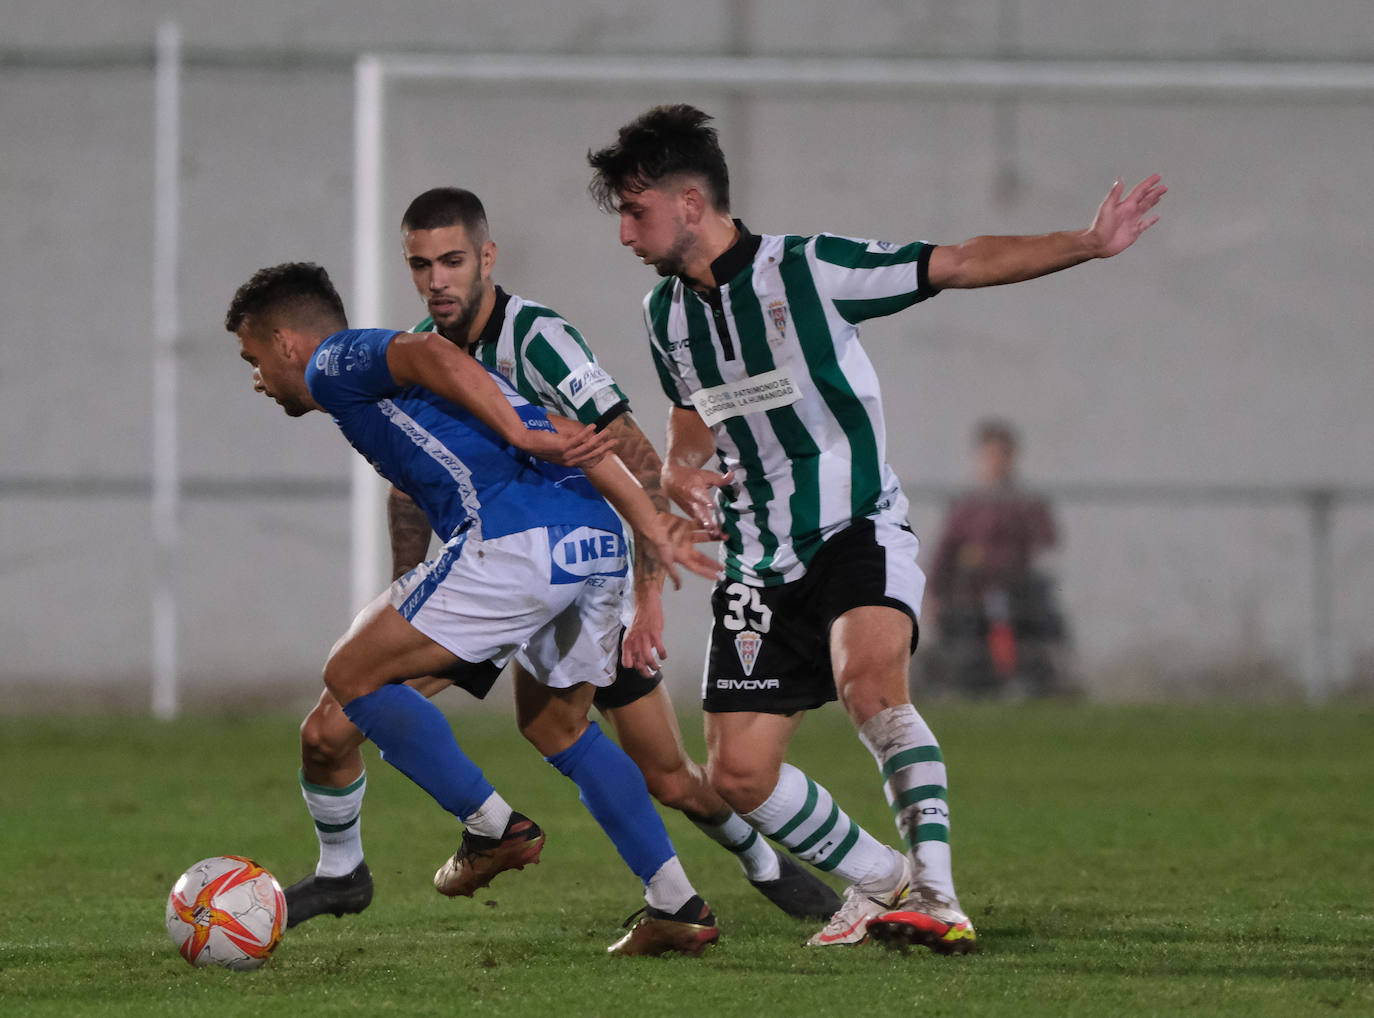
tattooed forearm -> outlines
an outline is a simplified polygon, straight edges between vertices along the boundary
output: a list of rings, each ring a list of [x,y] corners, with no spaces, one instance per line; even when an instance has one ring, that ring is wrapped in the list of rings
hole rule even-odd
[[[388,524],[392,557],[392,580],[397,579],[423,561],[427,555],[430,541],[431,531],[427,516],[407,495],[393,487],[389,493],[387,506]]]
[[[652,445],[628,412],[613,420],[606,430],[617,442],[616,454],[642,486],[656,509],[662,512],[669,511],[670,504],[662,489],[660,475],[662,462]],[[635,541],[635,587],[650,585],[660,587],[666,576],[661,563],[647,541]]]
[[[617,442],[616,453],[645,490],[658,511],[668,511],[669,503],[662,491],[660,477],[662,462],[653,446],[634,421],[631,414],[625,413],[618,417],[607,426],[606,430]]]

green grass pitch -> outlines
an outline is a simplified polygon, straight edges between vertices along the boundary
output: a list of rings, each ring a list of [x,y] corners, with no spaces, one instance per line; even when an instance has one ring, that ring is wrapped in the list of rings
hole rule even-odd
[[[960,958],[889,952],[875,945],[817,951],[800,946],[814,927],[784,918],[744,882],[735,861],[675,814],[665,818],[689,872],[721,917],[722,941],[703,959],[615,959],[604,955],[622,920],[641,903],[639,887],[579,805],[573,788],[519,739],[505,713],[451,713],[460,740],[511,802],[544,825],[550,837],[540,865],[504,876],[474,900],[441,898],[430,887],[431,873],[456,844],[456,824],[368,748],[369,788],[362,825],[378,896],[363,916],[315,919],[288,933],[272,962],[254,974],[189,968],[162,929],[165,898],[177,873],[203,856],[231,853],[251,855],[288,884],[314,865],[314,837],[297,788],[297,718],[279,714],[252,718],[190,717],[170,724],[126,719],[0,719],[0,1015],[505,1016],[852,1016],[1374,1015],[1374,715],[1367,709],[1136,708],[1039,703],[1019,706],[939,704],[927,711],[949,762],[956,878],[984,945],[981,954]],[[855,818],[884,839],[896,838],[871,761],[833,706],[807,720],[791,758],[825,783]],[[683,716],[692,749],[700,760],[699,719]],[[465,706],[460,693],[439,699],[453,712]]]

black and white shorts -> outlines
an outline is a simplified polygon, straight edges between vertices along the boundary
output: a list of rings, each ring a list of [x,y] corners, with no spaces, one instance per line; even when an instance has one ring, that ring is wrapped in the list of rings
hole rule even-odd
[[[876,605],[894,607],[913,620],[912,650],[916,646],[919,609],[926,579],[916,560],[920,543],[909,527],[863,518],[826,540],[801,579],[773,587],[753,586],[728,578],[718,583],[712,595],[713,625],[703,677],[703,708],[706,713],[752,712],[784,715],[815,708],[837,698],[829,646],[830,627],[839,616],[856,607]]]

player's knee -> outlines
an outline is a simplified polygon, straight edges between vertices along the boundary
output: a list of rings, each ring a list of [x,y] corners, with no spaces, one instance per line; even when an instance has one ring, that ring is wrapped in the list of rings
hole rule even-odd
[[[545,758],[556,755],[572,746],[588,728],[587,717],[551,716],[545,714],[519,726],[520,734]]]
[[[375,684],[369,686],[368,677],[350,664],[347,655],[339,653],[337,646],[325,664],[323,675],[324,684],[340,705],[346,705],[354,699],[377,688]]]
[[[696,802],[699,785],[704,784],[704,777],[699,774],[694,776],[685,764],[680,768],[673,770],[640,766],[651,797],[665,807],[674,810],[697,808]]]
[[[362,735],[336,704],[320,704],[303,721],[300,728],[302,762],[308,769],[317,768],[329,769],[338,764],[344,756],[362,741]]]
[[[737,812],[746,813],[755,809],[767,799],[776,783],[776,774],[771,778],[745,760],[720,757],[711,761],[708,768],[708,777],[711,785],[726,803]]]

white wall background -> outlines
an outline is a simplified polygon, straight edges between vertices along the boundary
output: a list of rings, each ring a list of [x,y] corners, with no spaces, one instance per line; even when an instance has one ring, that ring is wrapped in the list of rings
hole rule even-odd
[[[585,153],[652,102],[690,100],[718,114],[735,181],[735,209],[755,230],[955,241],[982,232],[1033,232],[1084,225],[1114,177],[1162,172],[1171,188],[1160,225],[1120,259],[1004,290],[947,294],[868,330],[870,352],[887,381],[891,462],[917,495],[913,521],[932,546],[941,503],[920,493],[966,480],[968,431],[979,416],[998,411],[1022,426],[1027,480],[1047,487],[1120,484],[1374,487],[1374,363],[1369,243],[1374,117],[1368,103],[1125,100],[1025,101],[729,95],[723,90],[617,92],[428,84],[398,86],[387,111],[387,225],[418,190],[453,182],[483,195],[501,251],[498,280],[574,320],[632,396],[647,432],[658,438],[664,406],[639,335],[638,300],[655,279],[616,243],[615,225],[586,199]],[[350,453],[323,417],[291,423],[253,394],[221,317],[233,289],[259,266],[296,258],[325,263],[349,300],[351,283],[353,54],[366,49],[468,52],[1374,60],[1374,10],[1363,0],[1292,5],[882,2],[552,3],[394,3],[385,13],[357,0],[239,4],[9,0],[0,47],[0,233],[5,435],[0,486],[0,710],[145,705],[149,695],[151,535],[145,480],[151,460],[152,39],[159,21],[177,17],[185,35],[180,434],[185,475],[209,482],[291,479],[346,483]],[[1065,545],[1058,565],[1085,684],[1095,696],[1270,695],[1296,679],[1310,655],[1311,545],[1301,502],[1070,498],[1059,506]],[[181,669],[188,703],[312,699],[324,653],[348,620],[348,502],[345,497],[188,499],[179,561]],[[1336,505],[1332,661],[1338,688],[1374,677],[1374,501]],[[691,703],[705,626],[705,587],[675,594],[670,676],[681,704]],[[385,295],[386,325],[410,326],[420,311],[397,252]]]

